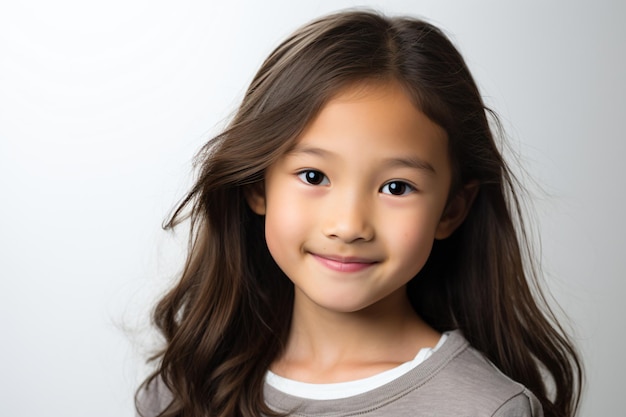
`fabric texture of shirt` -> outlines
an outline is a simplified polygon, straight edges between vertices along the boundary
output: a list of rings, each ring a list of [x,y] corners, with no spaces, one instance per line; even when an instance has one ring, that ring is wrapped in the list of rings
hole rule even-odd
[[[344,417],[359,416],[376,417],[380,416],[415,417],[542,417],[543,413],[540,403],[534,395],[522,385],[513,381],[502,373],[479,352],[472,348],[459,331],[452,331],[443,345],[426,360],[418,366],[391,382],[365,393],[347,398],[332,400],[312,400],[288,395],[266,384],[264,390],[266,403],[274,410],[294,416],[309,417]]]

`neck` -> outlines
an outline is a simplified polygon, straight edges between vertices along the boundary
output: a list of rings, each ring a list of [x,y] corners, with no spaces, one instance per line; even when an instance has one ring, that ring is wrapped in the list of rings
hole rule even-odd
[[[276,373],[282,376],[306,382],[322,383],[346,381],[370,376],[412,360],[422,347],[434,347],[441,336],[423,321],[414,311],[403,288],[375,304],[356,312],[339,312],[327,310],[313,303],[302,294],[296,291],[291,329],[284,353],[270,368]]]

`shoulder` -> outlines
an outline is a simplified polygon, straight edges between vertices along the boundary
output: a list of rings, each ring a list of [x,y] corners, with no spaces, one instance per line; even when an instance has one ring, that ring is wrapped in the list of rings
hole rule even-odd
[[[172,395],[160,376],[156,376],[139,389],[136,399],[137,417],[156,417],[168,407],[172,400]]]
[[[449,339],[436,354],[440,354],[437,359],[441,365],[428,382],[421,389],[425,391],[430,391],[434,398],[445,399],[446,406],[453,413],[458,411],[458,415],[513,417],[539,417],[543,415],[541,405],[535,396],[523,385],[511,379],[494,366],[483,354],[471,347],[459,331],[450,333]]]
[[[500,406],[497,411],[493,415],[493,417],[543,417],[543,411],[541,405],[536,397],[532,393],[525,389],[523,392],[513,397]]]

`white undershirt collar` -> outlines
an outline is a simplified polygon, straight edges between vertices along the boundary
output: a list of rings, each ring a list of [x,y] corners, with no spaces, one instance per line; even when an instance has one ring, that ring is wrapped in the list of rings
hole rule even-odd
[[[447,333],[444,333],[434,348],[424,348],[419,351],[413,360],[404,363],[396,367],[369,377],[346,382],[322,384],[304,383],[279,376],[268,370],[265,379],[266,383],[278,390],[290,395],[308,399],[323,400],[339,399],[349,397],[367,392],[384,385],[400,377],[416,367],[430,357],[432,353],[439,349],[448,337]]]

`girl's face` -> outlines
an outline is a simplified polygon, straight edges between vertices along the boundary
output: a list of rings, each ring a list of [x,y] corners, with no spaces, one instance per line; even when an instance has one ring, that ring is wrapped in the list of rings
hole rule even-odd
[[[250,195],[249,202],[254,212],[265,216],[266,241],[273,258],[295,285],[295,303],[338,312],[354,312],[369,308],[387,297],[398,294],[421,269],[429,256],[434,239],[447,237],[461,221],[458,208],[449,213],[446,207],[451,180],[446,133],[415,107],[397,83],[362,84],[343,91],[327,103],[305,130],[292,151],[284,155],[265,172],[264,195]]]

